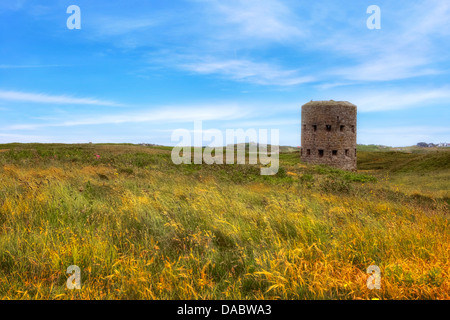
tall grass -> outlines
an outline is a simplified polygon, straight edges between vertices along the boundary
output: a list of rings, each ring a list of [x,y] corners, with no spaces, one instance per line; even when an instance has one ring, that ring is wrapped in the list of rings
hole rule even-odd
[[[282,168],[276,176],[259,176],[259,166],[239,165],[172,165],[168,149],[125,145],[19,145],[1,145],[0,149],[12,149],[0,154],[0,297],[4,299],[372,299],[449,299],[449,181],[436,181],[422,190],[412,190],[416,178],[420,179],[421,171],[395,171],[390,168],[402,166],[403,155],[389,161],[398,161],[397,166],[351,174],[326,167],[306,166],[300,162],[298,153],[280,155]],[[81,269],[82,290],[66,289],[66,268],[77,264]],[[373,264],[381,267],[381,290],[368,290],[366,268]],[[427,176],[448,174],[449,167],[427,170]],[[366,162],[389,153],[360,153]]]

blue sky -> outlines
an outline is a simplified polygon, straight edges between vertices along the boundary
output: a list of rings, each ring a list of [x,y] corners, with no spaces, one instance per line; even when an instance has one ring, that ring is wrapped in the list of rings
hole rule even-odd
[[[450,2],[446,0],[408,1],[384,1],[220,0],[131,0],[125,1],[105,0],[1,0],[0,8],[0,142],[144,142],[171,145],[171,133],[178,128],[193,129],[193,120],[203,120],[203,129],[280,129],[280,144],[296,146],[300,144],[301,105],[311,100],[346,100],[358,105],[358,143],[403,146],[421,142],[450,142]],[[370,15],[366,11],[369,5],[378,5],[381,9],[381,30],[368,30],[366,22]],[[65,23],[70,16],[66,11],[71,4],[81,8],[81,30],[69,30]]]

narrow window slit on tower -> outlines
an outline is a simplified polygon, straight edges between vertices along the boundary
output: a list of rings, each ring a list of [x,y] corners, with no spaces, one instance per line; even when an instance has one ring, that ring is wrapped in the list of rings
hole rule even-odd
[[[324,150],[320,149],[319,148],[318,153],[319,157],[323,157],[324,153]]]
[[[317,132],[317,125],[312,125],[314,133],[316,130]]]
[[[326,129],[327,131],[331,131],[331,125],[326,125]]]
[[[351,127],[352,131],[352,133],[355,133],[355,127],[353,124]]]
[[[307,150],[307,151],[306,155],[309,156],[310,156],[311,152],[310,151],[312,150],[308,149]]]
[[[345,149],[345,156],[349,156],[349,149]]]
[[[333,156],[337,156],[338,155],[338,151],[336,150],[332,150],[332,154]]]
[[[345,127],[344,125],[340,125],[340,132],[343,132]]]

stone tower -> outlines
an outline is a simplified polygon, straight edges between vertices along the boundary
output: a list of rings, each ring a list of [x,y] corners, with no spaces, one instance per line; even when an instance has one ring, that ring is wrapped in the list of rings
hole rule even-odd
[[[355,105],[345,101],[332,101],[312,101],[305,104],[302,107],[301,152],[301,157],[304,162],[315,164],[326,164],[338,168],[351,171],[356,171],[356,140],[357,108]]]

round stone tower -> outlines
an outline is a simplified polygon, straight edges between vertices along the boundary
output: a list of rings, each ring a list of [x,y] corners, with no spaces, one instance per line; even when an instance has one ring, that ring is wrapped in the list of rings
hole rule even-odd
[[[356,140],[357,108],[355,105],[345,101],[312,101],[307,103],[302,106],[301,154],[301,157],[304,162],[315,164],[324,164],[346,170],[355,171],[357,162],[356,155]]]

